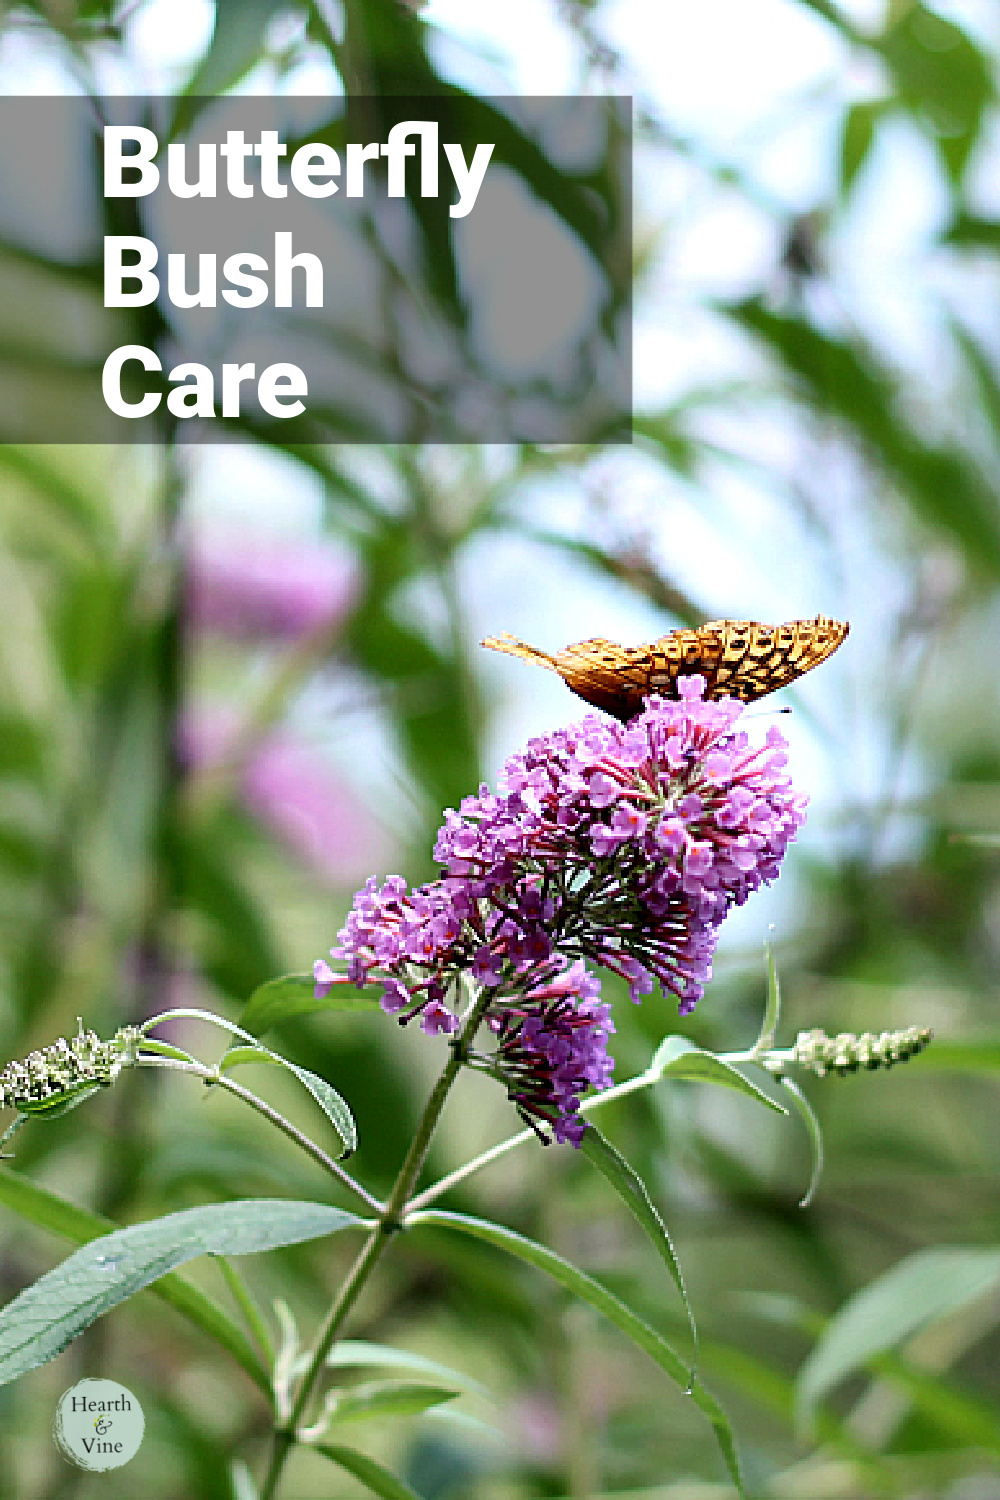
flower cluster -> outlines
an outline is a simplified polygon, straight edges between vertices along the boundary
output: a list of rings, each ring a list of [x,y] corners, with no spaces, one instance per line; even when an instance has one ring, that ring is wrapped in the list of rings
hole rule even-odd
[[[495,1062],[522,1117],[538,1132],[537,1119],[551,1125],[555,1140],[579,1145],[586,1127],[579,1113],[581,1095],[589,1086],[601,1091],[611,1085],[614,1063],[607,1053],[607,1039],[615,1029],[608,1006],[600,1002],[600,982],[578,962],[488,1019],[497,1037]]]
[[[505,919],[490,941],[491,962],[502,972],[511,941],[549,943],[565,954],[590,958],[626,977],[634,998],[652,989],[654,979],[677,996],[681,1013],[689,1011],[704,992],[720,925],[728,910],[777,873],[783,853],[804,819],[805,799],[795,794],[785,773],[785,741],[772,727],[762,747],[754,748],[745,733],[734,728],[743,706],[734,700],[703,701],[704,679],[694,676],[680,680],[681,701],[649,698],[642,713],[626,726],[591,715],[578,724],[533,741],[506,765],[499,796],[484,790],[448,814],[434,853],[451,879],[460,880],[471,898],[488,901]]]
[[[331,956],[347,963],[346,976],[340,976],[322,959],[314,965],[317,997],[323,995],[342,977],[361,987],[374,977],[383,982],[382,1007],[404,1023],[420,1013],[422,1030],[431,1034],[454,1032],[459,1018],[443,1003],[458,973],[471,966],[473,942],[468,930],[480,917],[461,889],[451,889],[451,882],[440,882],[410,891],[401,876],[390,876],[381,888],[373,877],[359,891]]]
[[[832,1038],[819,1028],[800,1032],[791,1053],[793,1061],[810,1069],[821,1078],[831,1071],[841,1076],[863,1069],[889,1068],[897,1063],[905,1062],[926,1048],[933,1038],[930,1028],[914,1026],[901,1030],[877,1033],[840,1033]]]
[[[331,956],[347,964],[346,978],[355,984],[382,981],[382,1006],[405,1023],[419,1014],[425,1032],[452,1033],[459,1021],[450,1003],[464,974],[492,991],[487,1019],[497,1036],[496,1067],[503,1072],[521,1112],[552,1125],[558,1139],[579,1140],[578,1098],[587,1086],[606,1087],[611,1074],[605,1046],[611,1023],[581,960],[589,959],[624,976],[635,1000],[658,984],[676,996],[681,1014],[690,1010],[704,992],[721,923],[731,907],[776,875],[788,844],[803,822],[805,802],[785,775],[785,741],[774,727],[759,748],[736,725],[744,706],[733,699],[705,700],[702,677],[681,678],[679,701],[650,697],[642,713],[625,726],[590,714],[581,722],[532,741],[506,764],[497,794],[485,787],[447,814],[435,847],[442,878],[411,892],[398,876],[360,891]],[[339,977],[323,959],[314,967],[319,996]]]
[[[357,589],[356,569],[350,559],[323,539],[300,541],[262,534],[200,532],[191,537],[186,574],[188,617],[199,630],[210,630],[236,640],[294,639],[325,628],[331,629],[349,613]]]
[[[9,1062],[0,1073],[0,1108],[15,1108],[24,1113],[52,1108],[61,1100],[73,1096],[81,1090],[111,1085],[128,1057],[136,1035],[130,1028],[120,1031],[112,1041],[102,1042],[92,1030],[84,1031],[81,1020],[76,1036],[69,1040],[60,1037],[55,1043],[30,1053],[24,1060]]]

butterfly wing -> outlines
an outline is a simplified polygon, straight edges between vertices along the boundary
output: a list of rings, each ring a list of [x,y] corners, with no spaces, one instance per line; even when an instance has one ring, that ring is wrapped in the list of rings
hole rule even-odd
[[[653,645],[653,650],[664,655],[664,664],[654,675],[655,688],[666,696],[676,696],[676,676],[697,672],[706,678],[706,698],[731,696],[748,703],[786,686],[830,656],[847,636],[849,625],[819,615],[813,619],[792,621],[776,626],[747,621],[725,619],[711,622],[697,629],[672,632]]]
[[[576,695],[624,721],[641,711],[644,698],[655,689],[649,685],[649,665],[653,648],[649,646],[627,648],[605,638],[597,638],[573,644],[555,653],[548,653],[509,635],[484,639],[483,646],[531,661],[557,672]]]
[[[669,698],[677,698],[679,677],[696,673],[706,678],[706,698],[732,696],[748,703],[784,687],[826,659],[840,645],[850,629],[847,624],[821,616],[772,626],[750,621],[718,620],[694,629],[676,630],[647,645],[628,648],[600,637],[577,643],[550,654],[510,636],[487,638],[482,645],[535,662],[557,672],[579,697],[625,722],[642,710],[644,699],[654,692]]]

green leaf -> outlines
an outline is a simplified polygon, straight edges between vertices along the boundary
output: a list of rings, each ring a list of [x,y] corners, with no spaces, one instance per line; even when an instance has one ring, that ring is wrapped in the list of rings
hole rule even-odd
[[[337,1445],[318,1443],[313,1448],[351,1474],[382,1500],[422,1500],[415,1491],[376,1461],[364,1454]]]
[[[994,1407],[956,1388],[952,1379],[912,1365],[899,1355],[890,1351],[865,1358],[864,1368],[901,1388],[915,1407],[924,1413],[941,1431],[950,1434],[963,1446],[1000,1451],[1000,1429]],[[702,1348],[705,1365],[728,1374],[734,1365],[738,1385],[754,1400],[769,1383],[781,1402],[773,1408],[791,1421],[795,1418],[795,1388],[784,1376],[766,1375],[766,1368],[736,1350],[710,1344]],[[793,1327],[817,1339],[832,1322],[794,1299],[770,1294],[746,1294],[738,1300],[752,1314],[784,1328]],[[833,1445],[856,1461],[869,1464],[879,1461],[854,1438],[847,1424],[820,1406],[811,1415],[817,1438]],[[889,1472],[882,1463],[882,1488],[886,1488]],[[739,1366],[746,1365],[746,1380],[739,1379]]]
[[[840,173],[842,195],[847,196],[871,152],[875,137],[877,124],[886,112],[886,104],[882,101],[859,101],[849,108],[845,117],[841,149]]]
[[[214,1013],[194,1008],[178,1008],[162,1013],[144,1024],[150,1028],[172,1018],[188,1018],[199,1019],[215,1025],[250,1044],[253,1051],[262,1055],[252,1060],[273,1062],[289,1070],[312,1095],[336,1130],[343,1145],[342,1155],[351,1154],[357,1147],[356,1127],[348,1105],[332,1086],[313,1072],[292,1062],[267,1048],[243,1028]],[[224,1056],[219,1069],[225,1069],[227,1060]]]
[[[764,1015],[759,1036],[755,1045],[755,1050],[768,1050],[773,1047],[780,1018],[781,1004],[780,984],[771,943],[765,943],[765,952],[768,980],[767,995]]]
[[[0,471],[27,482],[36,489],[42,502],[51,507],[73,526],[80,538],[96,551],[109,543],[109,513],[68,475],[74,471],[70,465],[66,474],[53,461],[54,451],[35,445],[0,444]],[[9,247],[4,247],[4,254],[9,253]]]
[[[958,183],[979,136],[985,112],[995,95],[989,62],[963,29],[919,2],[891,8],[891,22],[882,37],[871,44],[891,68],[898,98],[937,143],[951,180]]]
[[[50,1360],[95,1319],[183,1263],[202,1254],[247,1254],[320,1237],[361,1222],[355,1216],[327,1205],[283,1199],[249,1199],[186,1210],[128,1228],[99,1233],[62,1263],[19,1294],[0,1313],[0,1385]],[[105,1223],[64,1204],[54,1208],[49,1201],[42,1209],[52,1222],[72,1225]],[[198,1299],[196,1291],[179,1282],[191,1305]],[[10,1175],[1,1174],[7,1187]]]
[[[694,1343],[697,1348],[698,1333],[679,1262],[667,1229],[642,1180],[626,1160],[592,1123],[587,1124],[579,1149],[602,1174],[615,1190],[645,1231],[664,1261],[681,1297]]]
[[[442,1210],[425,1210],[408,1215],[405,1225],[455,1229],[497,1246],[549,1275],[568,1291],[601,1313],[628,1338],[647,1353],[682,1389],[688,1390],[688,1371],[683,1361],[659,1333],[644,1322],[604,1286],[548,1248],[498,1224],[475,1217]],[[731,1478],[741,1496],[746,1494],[731,1426],[723,1410],[697,1379],[690,1385],[689,1394],[710,1421]]]
[[[459,1389],[486,1395],[485,1388],[476,1380],[439,1362],[415,1353],[388,1346],[357,1340],[342,1340],[335,1344],[326,1361],[327,1366],[333,1368],[375,1368],[398,1369],[443,1380]]]
[[[36,1101],[25,1102],[17,1106],[20,1114],[36,1118],[57,1118],[73,1110],[93,1095],[111,1085],[104,1082],[85,1082],[68,1089],[56,1096]]]
[[[956,215],[946,233],[942,236],[943,242],[964,248],[985,249],[995,253],[1000,251],[1000,221],[993,219],[987,219],[961,211]]]
[[[995,1454],[1000,1452],[1000,1426],[995,1405],[957,1389],[951,1379],[916,1367],[894,1354],[874,1356],[868,1367],[903,1389],[915,1408],[922,1411],[936,1426],[952,1436],[958,1445],[967,1448],[980,1448]]]
[[[32,1223],[80,1244],[85,1244],[118,1228],[112,1220],[87,1212],[9,1170],[0,1170],[0,1201]],[[172,1306],[225,1348],[266,1394],[271,1392],[270,1379],[257,1354],[241,1331],[219,1305],[181,1277],[172,1273],[163,1277],[150,1288],[152,1293]]]
[[[899,486],[917,518],[960,546],[971,569],[1000,578],[1000,518],[995,495],[979,467],[958,448],[929,440],[899,415],[899,394],[895,380],[878,365],[871,351],[859,342],[838,339],[815,328],[799,316],[773,311],[758,297],[726,309],[739,324],[766,342],[791,376],[799,382],[812,408],[840,419],[871,450]]]
[[[805,5],[828,21],[843,35],[849,40],[859,44],[863,39],[850,20],[837,5],[833,4],[831,0],[802,0]]]
[[[849,1299],[830,1321],[802,1368],[797,1383],[800,1415],[808,1421],[817,1403],[835,1386],[875,1357],[897,1346],[927,1324],[944,1317],[996,1288],[1000,1280],[1000,1251],[975,1247],[937,1247],[915,1252]]]
[[[383,1381],[370,1383],[343,1391],[331,1406],[330,1419],[334,1423],[397,1416],[418,1415],[431,1408],[456,1398],[458,1391],[434,1385]]]
[[[650,1075],[719,1084],[745,1094],[781,1114],[789,1113],[781,1104],[752,1082],[738,1069],[710,1052],[699,1048],[683,1037],[674,1035],[666,1038],[657,1050],[650,1065]]]
[[[252,68],[263,54],[265,30],[274,13],[286,7],[287,0],[216,0],[216,20],[211,43],[185,91],[188,96],[218,95],[230,88]],[[192,116],[185,113],[185,120]]]
[[[46,737],[39,725],[24,715],[3,707],[0,711],[0,773],[5,777],[23,778],[39,785],[44,785],[46,761],[48,756]]]
[[[1000,384],[992,360],[956,318],[951,323],[953,334],[963,353],[974,378],[983,412],[992,427],[995,434],[1000,435]],[[998,842],[997,835],[985,836],[985,842]],[[977,835],[971,834],[972,841],[977,841]],[[984,837],[981,833],[978,838]]]
[[[314,996],[315,981],[311,975],[293,974],[270,980],[256,989],[251,995],[241,1013],[241,1025],[257,1038],[286,1020],[318,1012],[349,1012],[377,1010],[379,1002],[375,995],[362,995],[351,985],[335,986],[326,998],[318,999]]]
[[[220,1072],[227,1072],[234,1067],[251,1063],[256,1063],[276,1065],[276,1059],[267,1049],[257,1046],[231,1046],[220,1061],[219,1066]]]
[[[822,1175],[824,1160],[824,1152],[822,1131],[819,1120],[808,1099],[795,1080],[783,1075],[779,1082],[792,1098],[809,1135],[812,1157],[812,1165],[809,1183],[799,1205],[803,1208],[808,1207],[812,1200],[818,1187]]]

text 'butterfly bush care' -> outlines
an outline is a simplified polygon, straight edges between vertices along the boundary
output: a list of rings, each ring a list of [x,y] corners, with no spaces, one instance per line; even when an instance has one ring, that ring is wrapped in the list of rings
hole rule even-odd
[[[680,678],[678,702],[650,696],[640,714],[625,725],[594,715],[535,740],[506,763],[496,795],[485,787],[447,814],[434,850],[443,876],[411,892],[399,876],[359,891],[332,955],[348,967],[339,975],[322,959],[315,966],[317,996],[337,982],[382,983],[382,1007],[404,1024],[419,1015],[424,1032],[451,1035],[459,1026],[458,1009],[471,981],[492,993],[485,1019],[496,1046],[489,1056],[472,1051],[468,1060],[503,1079],[520,1113],[542,1134],[579,1144],[585,1127],[578,1108],[586,1089],[609,1087],[613,1065],[606,1043],[614,1027],[587,959],[626,978],[634,1001],[658,984],[688,1013],[703,993],[722,921],[730,908],[777,875],[784,852],[803,822],[806,798],[794,792],[786,772],[786,741],[773,726],[759,747],[737,726],[744,706],[734,699],[705,700],[702,676]]]

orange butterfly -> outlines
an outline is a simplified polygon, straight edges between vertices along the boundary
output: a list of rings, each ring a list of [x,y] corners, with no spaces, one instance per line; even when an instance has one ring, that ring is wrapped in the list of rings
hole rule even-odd
[[[821,616],[772,626],[750,621],[716,620],[695,629],[675,630],[651,643],[630,648],[602,638],[584,641],[550,654],[507,634],[482,641],[483,646],[533,661],[559,673],[572,691],[589,703],[626,722],[642,710],[644,698],[655,693],[670,698],[678,698],[678,677],[698,673],[706,679],[706,698],[734,697],[748,703],[785,686],[822,662],[836,650],[848,634],[849,624]]]

